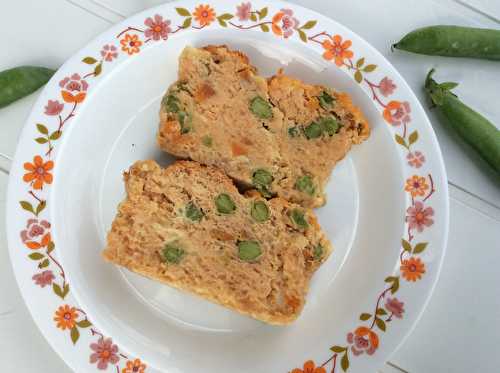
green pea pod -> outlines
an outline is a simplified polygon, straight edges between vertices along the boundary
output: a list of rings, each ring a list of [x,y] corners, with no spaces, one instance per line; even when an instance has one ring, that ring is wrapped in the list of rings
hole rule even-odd
[[[42,67],[30,66],[22,66],[6,70],[0,72],[0,108],[2,108],[17,100],[22,98],[30,94],[48,82],[49,80],[55,72],[54,70]]]
[[[480,114],[476,112],[460,101],[460,99],[450,91],[457,86],[457,83],[447,82],[439,84],[432,77],[434,70],[433,68],[428,74],[425,83],[425,88],[432,102],[447,120],[451,128],[467,143],[500,175],[500,131],[493,124]]]
[[[404,36],[400,41],[393,45],[393,48],[415,53],[429,55],[435,55],[453,57],[465,57],[494,60],[500,60],[500,30],[485,29],[455,26],[445,26],[437,25],[418,29],[411,32]]]

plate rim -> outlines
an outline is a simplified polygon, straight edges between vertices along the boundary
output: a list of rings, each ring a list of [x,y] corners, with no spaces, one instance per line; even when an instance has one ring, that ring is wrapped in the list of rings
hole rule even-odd
[[[369,50],[371,54],[375,55],[378,61],[382,61],[388,68],[391,73],[391,77],[403,87],[405,92],[405,98],[412,103],[413,112],[416,109],[423,114],[423,120],[419,128],[425,128],[425,133],[430,143],[431,150],[435,153],[434,164],[438,171],[437,175],[442,183],[439,184],[440,190],[435,193],[443,196],[440,198],[442,205],[439,210],[441,223],[443,226],[443,231],[439,234],[435,233],[436,237],[441,237],[440,254],[437,269],[435,270],[433,279],[426,293],[426,299],[419,309],[411,325],[407,328],[406,333],[392,353],[398,349],[404,342],[409,335],[415,328],[430,300],[438,280],[443,264],[447,246],[449,227],[449,201],[446,171],[438,141],[428,118],[415,94],[404,79],[389,61],[369,43],[353,31],[331,18],[320,14],[314,11],[298,5],[281,1],[257,0],[252,2],[252,5],[259,4],[259,11],[261,6],[276,9],[291,9],[297,14],[310,14],[314,15],[315,19],[320,19],[335,26],[339,29],[345,30],[347,35],[354,36],[360,42],[363,50]],[[22,158],[21,155],[29,147],[33,148],[40,145],[30,144],[29,146],[28,141],[32,142],[32,136],[28,134],[33,131],[33,124],[38,122],[35,118],[40,117],[39,113],[47,103],[47,97],[58,85],[58,80],[68,68],[80,62],[81,56],[86,54],[106,36],[110,36],[113,31],[131,24],[131,20],[138,21],[142,18],[152,17],[155,13],[172,13],[175,7],[182,4],[185,7],[187,3],[193,10],[195,4],[206,4],[206,2],[191,1],[177,1],[170,3],[160,5],[137,13],[112,26],[105,31],[101,33],[66,61],[46,86],[34,105],[28,118],[24,126],[18,142],[11,170],[11,174],[9,178],[8,187],[6,208],[7,216],[18,216],[22,213],[26,215],[27,211],[20,210],[18,202],[15,197],[19,189],[26,186],[22,181],[23,166],[23,162],[30,162],[30,159]],[[21,277],[27,269],[26,265],[22,269],[18,255],[21,251],[19,247],[25,247],[24,243],[19,241],[19,227],[21,226],[16,219],[7,219],[7,237],[9,249],[9,253],[15,276],[23,298],[37,326],[52,347],[70,367],[79,366],[73,361],[69,362],[67,356],[63,353],[68,348],[61,348],[62,344],[68,341],[63,342],[60,334],[55,337],[55,332],[47,332],[48,327],[41,320],[35,307],[36,304],[39,300],[34,301],[28,297],[29,293],[28,287],[33,288],[34,284],[25,277]],[[207,3],[218,9],[226,9],[230,8],[234,10],[236,3],[230,5],[220,0],[214,0]],[[359,332],[358,327],[356,335],[359,336],[363,333],[362,337],[370,338],[374,336],[364,329]],[[343,355],[352,351],[352,346],[338,346],[347,349],[342,352],[334,352],[337,356]],[[296,29],[291,30],[293,37],[301,37],[301,33]],[[135,362],[134,358],[127,358],[119,362]],[[32,209],[36,210],[35,204],[36,200],[31,201]],[[44,217],[51,216],[47,212],[50,208],[45,210]],[[37,263],[39,264],[49,258],[45,257]],[[217,25],[214,21],[215,27],[222,28],[222,24]],[[68,95],[68,100],[78,100],[75,97],[71,98]],[[96,68],[98,61],[90,65]],[[362,64],[361,67],[366,69],[368,65]],[[302,32],[306,33],[307,28],[303,28]],[[50,263],[48,268],[52,268],[52,262],[48,262]],[[86,320],[86,316],[80,319],[80,321]],[[95,367],[95,365],[90,366],[88,364],[86,368]],[[43,135],[43,131],[38,128],[38,131]],[[50,194],[45,200],[50,201]],[[26,256],[26,249],[21,255]],[[49,235],[49,244],[43,247],[49,246],[51,240]],[[62,101],[66,104],[72,101]],[[89,326],[76,329],[86,329]],[[393,120],[398,120],[389,116],[388,117]],[[85,355],[86,359],[88,363],[88,355]],[[93,53],[99,51],[92,49]],[[286,31],[282,28],[282,34]],[[290,365],[289,369],[295,368]],[[188,17],[184,16],[184,21]],[[56,250],[53,255],[57,255]],[[69,338],[74,338],[71,334]],[[179,16],[183,17],[178,11]],[[350,49],[350,46],[344,49]],[[403,104],[403,101],[397,101]],[[57,160],[57,150],[55,150],[56,154]],[[32,253],[37,251],[28,251]],[[35,191],[30,188],[31,192]],[[285,13],[282,17],[286,17]],[[190,21],[194,24],[193,20]]]

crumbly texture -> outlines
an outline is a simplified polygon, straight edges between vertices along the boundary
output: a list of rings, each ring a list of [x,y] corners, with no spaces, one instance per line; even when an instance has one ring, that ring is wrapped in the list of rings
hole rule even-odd
[[[345,156],[353,144],[361,143],[369,136],[370,128],[361,111],[354,106],[349,95],[320,85],[310,85],[280,72],[267,80],[257,74],[257,70],[243,53],[231,50],[224,46],[208,46],[203,48],[186,47],[179,58],[179,80],[170,87],[162,100],[159,131],[157,138],[159,146],[164,150],[177,156],[220,167],[231,177],[243,185],[255,187],[267,197],[276,195],[306,207],[318,207],[325,203],[324,189],[334,165]],[[259,185],[255,177],[256,170],[265,170],[270,176],[266,185]]]
[[[331,254],[331,245],[319,226],[312,211],[279,198],[265,200],[257,192],[249,191],[242,196],[229,177],[217,168],[189,161],[179,161],[163,170],[155,161],[138,161],[124,175],[127,197],[120,205],[107,240],[107,246],[103,252],[105,259],[147,277],[190,292],[249,316],[271,324],[284,325],[296,319],[303,308],[311,277],[316,270]]]

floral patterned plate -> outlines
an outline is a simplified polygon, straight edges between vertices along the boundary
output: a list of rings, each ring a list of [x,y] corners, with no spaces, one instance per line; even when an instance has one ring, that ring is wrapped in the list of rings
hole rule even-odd
[[[393,352],[414,327],[432,292],[442,263],[448,228],[448,198],[445,172],[437,141],[423,110],[411,90],[392,66],[364,40],[338,23],[312,11],[285,2],[260,0],[238,4],[216,0],[206,3],[190,1],[159,6],[125,20],[91,42],[60,68],[38,99],[22,133],[11,174],[8,197],[8,238],[12,262],[21,291],[36,323],[56,351],[75,371],[142,372],[261,372],[326,373],[375,371]],[[110,222],[124,193],[121,172],[137,159],[153,158],[166,165],[173,160],[156,149],[155,140],[159,102],[167,86],[176,79],[178,55],[185,45],[199,45],[223,43],[246,52],[264,75],[271,75],[280,68],[309,82],[322,82],[349,93],[368,116],[373,129],[370,140],[354,149],[336,168],[328,188],[329,203],[317,211],[321,222],[337,249],[314,277],[303,314],[291,327],[272,327],[107,264],[99,257]]]

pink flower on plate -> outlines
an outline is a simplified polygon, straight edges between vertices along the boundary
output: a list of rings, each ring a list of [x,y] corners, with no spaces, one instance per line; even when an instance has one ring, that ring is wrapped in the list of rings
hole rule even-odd
[[[104,45],[100,53],[104,60],[110,62],[114,59],[118,57],[118,54],[117,49],[114,45],[108,44],[106,45]]]
[[[149,27],[145,30],[144,34],[146,38],[150,38],[154,40],[167,39],[168,35],[171,31],[170,24],[172,23],[168,20],[164,20],[161,15],[156,14],[153,18],[149,17],[144,21],[145,25]]]
[[[47,115],[54,116],[59,115],[62,111],[64,107],[64,104],[59,102],[58,100],[48,100],[48,102],[46,106],[45,107],[45,114]]]
[[[90,363],[93,364],[97,362],[97,368],[100,370],[106,370],[109,363],[114,364],[118,363],[119,359],[118,353],[118,349],[117,345],[113,344],[111,338],[105,338],[101,337],[97,343],[90,344],[90,348],[94,351],[90,356]]]
[[[60,81],[59,85],[62,89],[61,93],[62,97],[65,102],[77,104],[82,102],[86,96],[86,92],[88,88],[88,84],[77,72],[69,77],[65,77],[64,79]]]
[[[243,3],[239,6],[237,6],[236,16],[237,16],[240,21],[246,21],[250,19],[251,13],[251,3],[249,2],[245,2],[247,3]]]
[[[404,303],[399,301],[397,298],[388,298],[385,304],[386,309],[390,312],[397,318],[401,319],[404,312]]]
[[[355,356],[361,355],[365,352],[369,355],[373,355],[377,349],[379,345],[379,339],[376,333],[367,327],[363,326],[359,326],[354,332],[347,333],[347,341],[351,346],[351,350]]]
[[[392,80],[387,77],[385,77],[380,81],[379,85],[379,89],[382,95],[386,97],[392,94],[397,87],[393,82]]]
[[[23,243],[29,248],[34,250],[43,247],[47,246],[50,241],[50,231],[49,233],[50,224],[48,221],[44,220],[39,221],[38,219],[28,219],[26,229],[22,230],[20,234]]]
[[[423,202],[417,201],[414,205],[408,208],[407,211],[406,221],[409,223],[409,228],[413,230],[413,229],[417,229],[418,232],[422,232],[425,227],[430,227],[434,222],[431,217],[434,215],[434,211],[432,207],[424,208]]]
[[[293,10],[289,9],[282,9],[272,17],[272,27],[273,33],[279,36],[286,38],[290,37],[293,33],[293,31],[297,29],[299,25],[299,21],[293,16]]]
[[[408,164],[413,167],[418,168],[422,166],[425,161],[425,156],[419,151],[413,151],[415,152],[410,152],[407,156]]]
[[[56,278],[51,270],[46,270],[42,272],[34,275],[32,278],[36,284],[42,287],[42,288],[48,285],[51,285],[53,280]]]
[[[77,72],[69,77],[65,77],[64,79],[60,81],[59,86],[62,88],[71,92],[83,92],[87,90],[88,88],[88,83],[84,80],[83,80]]]
[[[398,126],[402,124],[402,123],[406,124],[410,122],[411,120],[410,114],[411,110],[410,105],[407,101],[403,102],[393,100],[389,102],[386,106],[384,110],[383,115],[387,122],[394,126]]]

